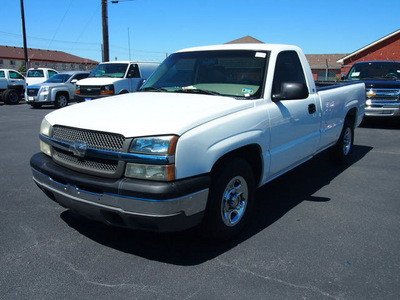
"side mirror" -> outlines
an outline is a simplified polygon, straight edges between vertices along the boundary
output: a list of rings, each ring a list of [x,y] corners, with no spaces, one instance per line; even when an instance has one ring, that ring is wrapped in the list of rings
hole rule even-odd
[[[78,79],[73,79],[73,81],[72,79],[70,83],[72,84],[76,84],[78,81]]]
[[[288,100],[303,99],[307,98],[309,94],[308,90],[307,85],[303,83],[289,82],[283,82],[281,86],[281,90],[280,94],[273,94],[272,97],[272,101],[277,102],[281,100]]]

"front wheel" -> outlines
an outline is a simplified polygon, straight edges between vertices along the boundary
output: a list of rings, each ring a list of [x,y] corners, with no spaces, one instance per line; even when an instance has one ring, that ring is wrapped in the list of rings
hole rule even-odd
[[[344,164],[348,162],[348,158],[351,153],[353,148],[354,136],[354,122],[350,119],[345,119],[343,128],[338,141],[330,150],[331,157],[333,161],[340,164]]]
[[[235,236],[241,232],[247,221],[253,202],[255,186],[253,173],[251,166],[244,160],[239,158],[235,158],[228,161],[224,164],[218,167],[212,174],[212,182],[205,216],[202,228],[203,234],[221,240],[227,240]]]
[[[68,105],[68,97],[64,94],[58,94],[56,97],[55,106],[58,108],[62,108]]]

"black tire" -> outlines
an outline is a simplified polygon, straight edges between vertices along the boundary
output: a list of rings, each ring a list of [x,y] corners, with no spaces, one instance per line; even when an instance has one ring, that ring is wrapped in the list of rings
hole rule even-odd
[[[19,103],[21,98],[20,95],[20,93],[16,90],[12,89],[8,89],[4,91],[2,95],[2,99],[4,103],[14,105]]]
[[[254,177],[252,169],[245,159],[238,158],[234,158],[228,160],[214,171],[212,175],[212,181],[209,193],[207,207],[201,229],[201,235],[219,240],[228,240],[238,235],[243,229],[247,221],[254,200],[255,188]]]
[[[330,155],[332,160],[336,163],[340,164],[344,164],[348,163],[349,157],[352,152],[353,148],[354,138],[354,120],[346,118],[344,122],[344,125],[338,141],[330,150]]]
[[[63,93],[60,93],[56,95],[55,104],[56,108],[62,108],[67,106],[69,100],[67,94]]]

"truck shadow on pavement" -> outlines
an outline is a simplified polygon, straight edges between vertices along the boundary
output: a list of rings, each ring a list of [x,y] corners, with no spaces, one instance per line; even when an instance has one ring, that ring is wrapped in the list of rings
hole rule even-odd
[[[269,226],[281,218],[292,209],[304,201],[327,202],[330,198],[322,198],[313,196],[318,190],[327,185],[336,177],[352,165],[362,159],[373,147],[354,145],[352,158],[348,165],[344,166],[332,165],[327,153],[321,153],[311,160],[258,189],[256,195],[256,201],[251,220],[242,234],[232,241],[224,242],[217,242],[200,237],[196,229],[173,233],[156,233],[110,227],[96,222],[90,221],[69,210],[63,212],[60,217],[70,226],[83,235],[105,246],[137,256],[166,263],[185,266],[201,264],[226,252],[264,230],[268,230]]]
[[[394,129],[392,130],[400,129],[400,117],[393,117],[388,118],[365,118],[360,126],[364,128],[377,129]]]

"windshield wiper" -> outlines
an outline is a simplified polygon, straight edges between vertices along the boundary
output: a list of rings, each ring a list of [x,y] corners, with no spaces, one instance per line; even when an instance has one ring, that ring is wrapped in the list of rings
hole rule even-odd
[[[144,87],[146,88],[142,88],[137,91],[151,91],[164,92],[168,92],[168,90],[163,88],[149,87]]]
[[[184,93],[195,93],[211,95],[222,95],[219,93],[214,91],[199,89],[195,88],[197,89],[188,89],[176,90],[173,92]]]

